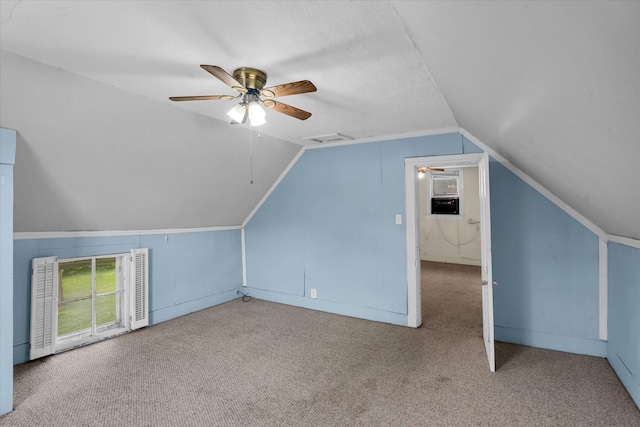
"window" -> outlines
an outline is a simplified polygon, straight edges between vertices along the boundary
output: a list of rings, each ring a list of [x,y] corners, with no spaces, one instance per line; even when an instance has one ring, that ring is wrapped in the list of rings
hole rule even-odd
[[[430,171],[429,175],[430,179],[428,189],[429,211],[429,215],[452,217],[460,219],[464,216],[462,212],[462,190],[461,169],[447,169],[443,171]]]
[[[122,267],[123,261],[128,255],[74,259],[64,259],[58,261],[58,269],[57,338],[58,347],[65,341],[104,334],[114,329],[123,327],[124,313],[124,272]]]
[[[33,259],[32,286],[31,334],[31,359],[33,359],[64,350],[104,339],[148,324],[148,249],[137,249],[128,254],[123,254],[59,260],[55,257]]]

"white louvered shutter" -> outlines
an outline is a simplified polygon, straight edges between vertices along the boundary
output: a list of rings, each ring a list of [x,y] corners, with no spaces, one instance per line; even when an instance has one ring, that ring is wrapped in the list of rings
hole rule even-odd
[[[30,337],[30,360],[49,355],[54,353],[57,325],[57,303],[58,273],[58,264],[57,257],[33,258],[32,265],[31,294],[31,314]]]
[[[149,325],[148,316],[148,249],[144,248],[131,250],[130,283],[129,293],[131,322],[130,326],[132,330]]]

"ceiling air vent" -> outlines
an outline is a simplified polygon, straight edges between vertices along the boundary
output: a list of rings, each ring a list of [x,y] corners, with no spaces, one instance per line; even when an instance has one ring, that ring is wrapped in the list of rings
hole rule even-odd
[[[355,138],[342,134],[338,133],[333,133],[329,134],[308,137],[304,137],[301,139],[320,143],[331,143],[351,141]]]

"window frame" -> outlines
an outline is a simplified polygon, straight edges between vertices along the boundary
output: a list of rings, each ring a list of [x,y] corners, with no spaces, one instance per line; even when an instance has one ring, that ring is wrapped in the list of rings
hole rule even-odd
[[[129,331],[126,319],[128,319],[128,305],[126,301],[128,270],[128,264],[129,253],[114,254],[57,259],[58,267],[66,263],[90,260],[92,268],[91,289],[91,326],[89,330],[85,329],[77,332],[61,336],[57,335],[58,309],[61,303],[57,297],[54,306],[56,323],[54,348],[54,352],[60,352],[68,349],[95,342]],[[116,290],[112,292],[96,294],[96,259],[116,258]],[[116,294],[116,321],[109,324],[101,325],[96,325],[96,297],[111,294]],[[117,324],[118,317],[121,321]]]
[[[76,259],[111,258],[120,256],[123,275],[122,284],[124,291],[121,312],[123,323],[118,327],[111,328],[94,335],[80,334],[74,335],[72,339],[66,339],[59,346],[57,341],[58,319],[58,295],[59,261],[56,256],[32,258],[31,285],[30,339],[30,361],[35,359],[99,341],[149,325],[149,248],[144,248],[131,249],[130,253],[101,255],[71,258],[65,260]],[[92,262],[92,277],[93,273],[93,260]],[[94,322],[92,313],[92,327]]]

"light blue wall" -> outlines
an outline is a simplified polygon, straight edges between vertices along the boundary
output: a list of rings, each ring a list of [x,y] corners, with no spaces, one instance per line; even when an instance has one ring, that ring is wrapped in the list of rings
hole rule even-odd
[[[609,331],[608,336],[607,355],[609,362],[638,406],[640,407],[640,249],[612,242],[608,242],[608,323]]]
[[[599,238],[561,209],[496,161],[491,160],[490,167],[491,208],[493,276],[499,283],[494,289],[494,315],[496,340],[558,350],[605,357],[607,344],[599,339]]]
[[[482,152],[477,146],[456,133],[452,134],[307,150],[246,226],[247,279],[250,293],[259,298],[362,318],[404,325],[407,321],[406,232],[405,225],[395,225],[394,216],[400,213],[405,220],[404,158]],[[493,257],[494,278],[501,284],[495,290],[494,314],[496,321],[496,338],[500,340],[579,353],[606,356],[606,343],[598,339],[599,326],[598,307],[598,237],[497,162],[492,161],[490,167]],[[310,288],[317,289],[318,299],[310,299]]]
[[[12,361],[13,321],[13,243],[13,166],[15,161],[16,143],[16,133],[12,130],[0,128],[0,415],[11,411],[13,407],[13,368]]]
[[[405,219],[404,172],[404,159],[408,157],[459,154],[463,153],[463,138],[459,133],[307,150],[245,227],[248,291],[257,298],[390,323],[407,325],[406,249],[404,225],[395,225],[395,214],[401,214]],[[317,289],[317,299],[310,299],[311,288]]]
[[[29,344],[31,259],[39,257],[52,256],[64,258],[110,254],[125,253],[134,248],[149,247],[149,312],[151,325],[237,298],[237,290],[242,287],[242,267],[240,229],[202,232],[104,237],[61,238],[14,240],[14,324],[13,363],[18,364],[28,360]]]

